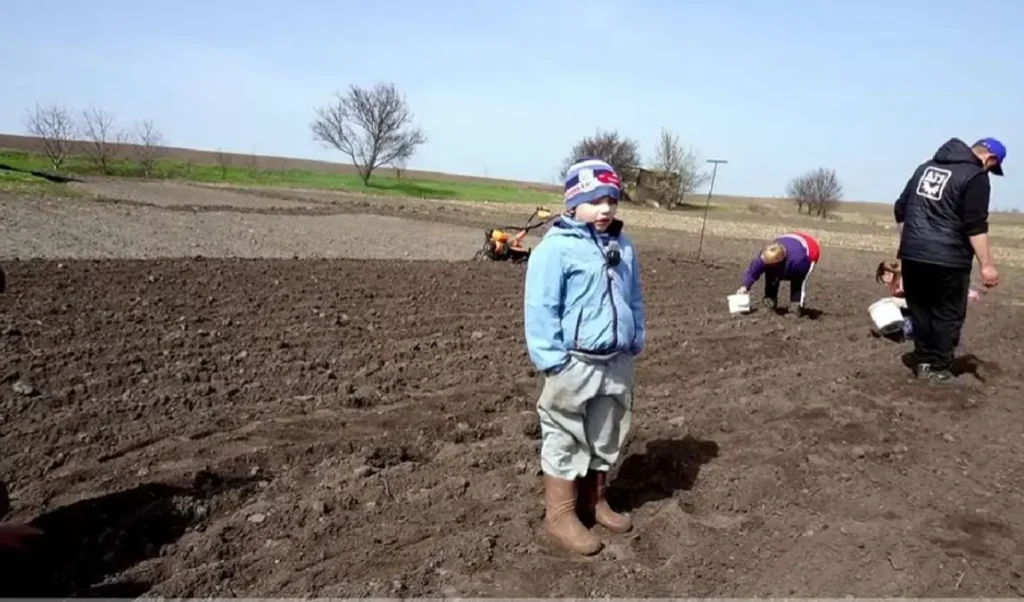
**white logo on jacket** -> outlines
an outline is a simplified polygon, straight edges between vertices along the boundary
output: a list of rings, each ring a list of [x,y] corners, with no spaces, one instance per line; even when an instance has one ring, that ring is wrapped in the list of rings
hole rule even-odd
[[[951,171],[933,166],[929,166],[923,172],[918,182],[916,193],[921,196],[930,200],[935,201],[940,200],[945,189],[952,175]]]

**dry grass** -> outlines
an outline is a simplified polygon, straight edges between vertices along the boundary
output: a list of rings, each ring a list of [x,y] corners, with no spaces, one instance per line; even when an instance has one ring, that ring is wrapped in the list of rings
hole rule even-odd
[[[709,216],[705,230],[706,236],[743,240],[767,240],[790,228],[800,228],[818,237],[823,246],[853,250],[894,253],[897,245],[896,231],[892,225],[850,224],[841,221],[819,220],[801,216],[787,220],[782,216],[734,211],[712,211]],[[323,204],[362,202],[394,206],[419,213],[437,211],[453,214],[463,212],[493,216],[497,225],[513,225],[524,221],[530,212],[526,207],[497,202],[472,203],[472,209],[464,201],[369,197],[319,190],[284,190],[269,188],[232,188],[231,190],[279,200],[282,204],[297,202]],[[671,212],[624,204],[619,213],[631,226],[696,234],[700,231],[703,215],[700,211],[684,212]],[[1024,266],[1024,226],[1002,225],[992,225],[995,258],[1002,263]]]
[[[897,242],[890,203],[847,202],[829,221],[795,213],[794,205],[786,199],[713,195],[705,235],[744,240],[766,240],[787,229],[800,228],[817,236],[824,246],[878,252],[893,252]],[[193,199],[180,202],[202,205],[205,195],[196,189],[234,190],[238,198],[223,197],[221,201],[231,205],[248,206],[273,204],[287,206],[296,202],[316,205],[370,201],[364,195],[326,190],[312,190],[156,182],[109,181],[73,186],[77,191],[107,198],[125,198],[137,200],[140,193],[157,205],[167,202],[163,192],[175,187],[187,186],[196,192]],[[691,210],[671,212],[630,205],[623,206],[621,214],[635,226],[696,234],[700,231],[705,197],[693,195]],[[991,228],[996,259],[1001,262],[1024,265],[1024,215],[993,212]],[[230,155],[233,164],[256,162],[263,168],[316,170],[333,173],[350,173],[354,168],[344,164],[279,157]],[[438,210],[453,213],[468,210],[466,201],[405,198],[392,199],[376,196],[372,202],[414,208],[420,213]],[[492,216],[504,226],[524,221],[530,210],[522,206],[499,202],[473,202],[476,212]],[[511,184],[533,190],[556,190],[551,185],[409,170],[406,177],[436,178],[441,180]],[[167,147],[161,149],[161,156],[203,163],[217,163],[217,152]],[[40,141],[32,137],[0,135],[0,147],[36,152]],[[169,198],[182,199],[181,194],[172,194]]]
[[[877,252],[895,252],[898,241],[895,229],[883,230],[877,233],[836,231],[834,222],[815,220],[802,229],[817,237],[823,246]],[[769,223],[761,224],[749,221],[735,221],[723,216],[717,216],[708,220],[705,230],[705,235],[732,239],[767,240],[781,233],[778,225]],[[658,213],[625,207],[621,212],[624,219],[635,226],[672,230],[696,234],[700,231],[702,218],[699,214],[685,215]],[[1024,248],[1004,245],[994,245],[993,253],[997,261],[1024,265]],[[1013,238],[1013,242],[1024,242],[1024,228],[1008,226],[993,226],[993,236]]]
[[[890,203],[846,201],[827,226],[822,226],[820,220],[795,214],[793,203],[785,198],[714,195],[710,201],[715,214],[725,212],[736,215],[742,220],[766,220],[770,223],[787,223],[810,228],[833,228],[835,223],[857,226],[883,227],[892,225],[892,207]],[[250,166],[265,170],[307,170],[320,173],[349,175],[357,173],[352,165],[341,163],[284,157],[236,153],[221,153],[217,151],[174,147],[160,147],[156,153],[160,158],[190,162],[195,164],[216,165],[223,161],[234,166]],[[435,180],[455,182],[514,186],[526,190],[556,193],[561,189],[551,184],[406,169],[404,177],[411,179]],[[992,215],[994,236],[1024,240],[1024,214],[1001,212]],[[41,152],[41,142],[36,137],[0,134],[0,148],[28,152]],[[393,169],[382,167],[374,173],[389,179],[395,175]],[[696,194],[690,197],[692,203],[702,208],[707,196]],[[116,145],[122,154],[129,153],[135,145]]]

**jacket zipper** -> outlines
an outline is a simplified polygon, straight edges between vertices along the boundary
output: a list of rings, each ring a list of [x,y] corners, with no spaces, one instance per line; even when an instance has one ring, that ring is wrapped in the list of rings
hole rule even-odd
[[[592,239],[595,243],[601,256],[605,277],[605,292],[611,307],[613,322],[613,339],[611,349],[618,348],[618,315],[613,296],[613,283],[610,271],[612,269],[607,263],[607,259],[599,240],[594,231],[592,226],[588,226]],[[578,338],[579,322],[577,325],[577,340]]]
[[[612,278],[609,272],[612,268],[609,266],[605,266],[606,280],[606,290],[611,307],[613,320],[613,335],[612,350],[618,347],[617,329],[618,318],[617,311],[612,294],[613,284]]]

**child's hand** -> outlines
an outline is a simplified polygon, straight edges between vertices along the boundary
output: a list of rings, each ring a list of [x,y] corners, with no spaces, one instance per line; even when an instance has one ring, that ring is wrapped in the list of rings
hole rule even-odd
[[[746,287],[742,286],[738,289],[737,288],[736,294],[746,294],[748,291]]]

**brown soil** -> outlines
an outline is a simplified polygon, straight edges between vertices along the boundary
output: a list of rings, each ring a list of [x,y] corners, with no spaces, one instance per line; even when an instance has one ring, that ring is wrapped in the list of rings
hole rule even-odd
[[[730,318],[723,307],[751,244],[719,240],[705,241],[714,263],[692,264],[679,251],[696,246],[690,238],[652,231],[639,233],[649,310],[650,346],[639,363],[633,438],[609,493],[614,506],[634,512],[635,532],[622,537],[600,532],[608,545],[596,558],[575,558],[552,548],[541,535],[542,508],[535,401],[541,383],[526,361],[521,322],[522,266],[467,262],[328,259],[27,259],[4,262],[10,290],[0,296],[0,473],[10,488],[13,519],[30,520],[49,533],[43,544],[20,557],[5,557],[0,595],[215,596],[1016,596],[1024,594],[1021,409],[1024,315],[1006,291],[972,307],[964,337],[964,389],[940,390],[911,381],[901,359],[904,347],[868,336],[866,307],[880,292],[870,281],[870,260],[828,250],[830,267],[816,272],[811,290],[820,318],[802,321],[769,313]]]

